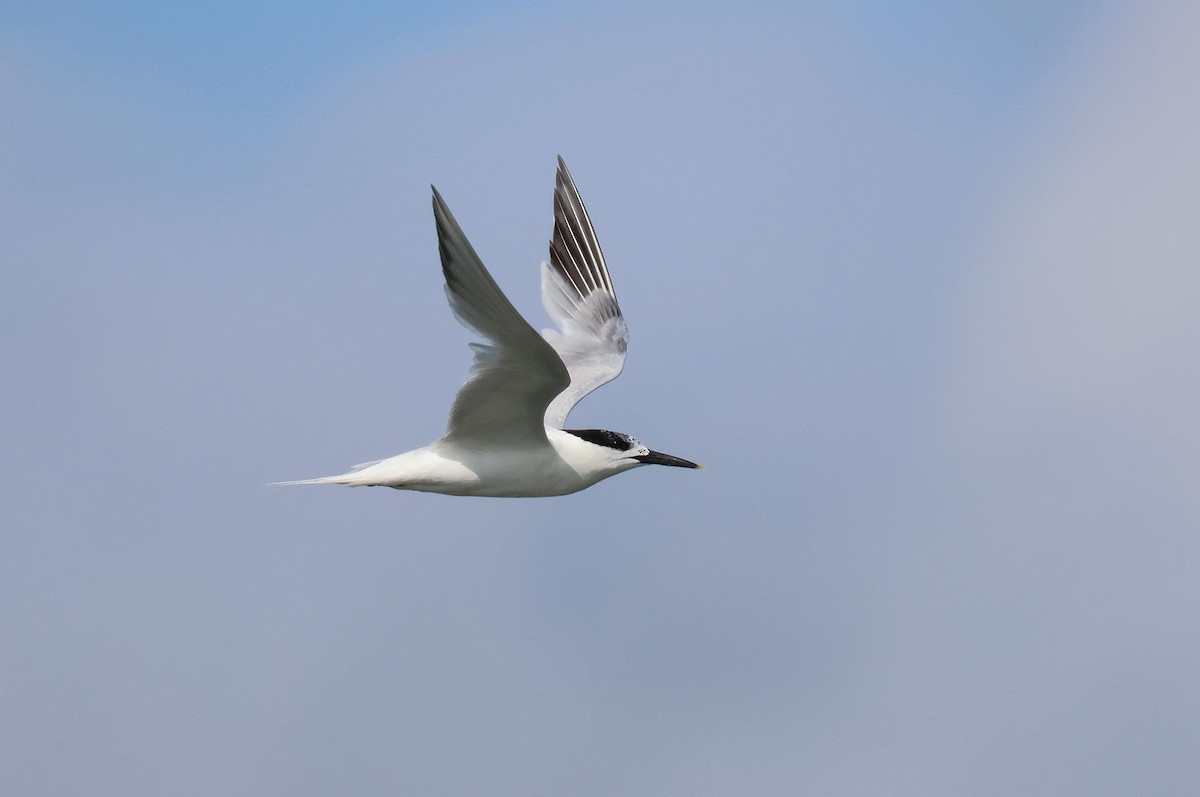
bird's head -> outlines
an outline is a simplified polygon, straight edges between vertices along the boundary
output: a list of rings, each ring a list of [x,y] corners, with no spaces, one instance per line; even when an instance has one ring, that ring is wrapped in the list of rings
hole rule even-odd
[[[588,430],[563,430],[603,450],[596,453],[604,460],[604,465],[618,472],[644,465],[661,465],[699,469],[703,467],[695,463],[675,456],[651,450],[633,437],[622,433],[605,430],[590,429]]]

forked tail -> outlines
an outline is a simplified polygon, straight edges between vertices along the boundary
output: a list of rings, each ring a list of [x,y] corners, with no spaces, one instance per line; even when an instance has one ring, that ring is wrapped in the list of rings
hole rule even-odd
[[[267,486],[284,486],[299,485],[322,484],[355,484],[354,478],[354,474],[341,474],[343,475],[316,478],[299,480],[284,481],[271,483]]]
[[[361,472],[385,460],[375,460],[353,466],[349,472],[338,475],[308,479],[284,481],[271,483],[267,486],[284,486],[318,484],[340,484],[354,486],[363,486],[371,483],[363,478]]]

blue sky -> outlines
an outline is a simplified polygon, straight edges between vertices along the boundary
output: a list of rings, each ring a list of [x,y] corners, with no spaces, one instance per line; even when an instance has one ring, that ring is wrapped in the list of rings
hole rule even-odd
[[[649,19],[668,29],[696,17],[718,18],[724,14],[717,5],[612,4],[595,7],[532,2],[505,4],[503,11],[488,3],[364,3],[335,7],[319,3],[243,3],[217,7],[203,3],[49,3],[9,7],[2,12],[10,51],[76,90],[108,89],[171,124],[204,132],[205,142],[192,145],[229,155],[261,158],[293,113],[304,114],[303,107],[372,61],[444,53],[483,40],[498,41],[519,31],[557,26],[582,32],[595,21],[607,19],[635,29]],[[985,86],[995,99],[1014,88],[1029,88],[1096,4],[1064,2],[1014,7],[932,2],[914,4],[813,2],[798,6],[765,4],[738,16],[804,19],[832,27],[861,47],[865,57],[887,62],[887,67],[950,73],[968,85]],[[187,131],[173,128],[172,133],[186,139]]]
[[[0,576],[0,780],[11,793],[990,794],[1187,793],[1198,777],[1200,639],[1195,629],[1199,451],[1196,292],[1197,13],[1185,4],[768,4],[754,8],[596,5],[287,7],[248,3],[223,13],[196,6],[45,4],[0,10],[0,252],[4,526]],[[265,482],[323,474],[423,444],[439,434],[470,355],[443,298],[427,186],[435,182],[503,288],[536,325],[544,325],[535,274],[548,237],[555,153],[570,163],[602,240],[633,335],[625,376],[578,407],[571,423],[616,429],[707,466],[703,472],[637,471],[560,500],[462,500],[381,490],[268,490]]]

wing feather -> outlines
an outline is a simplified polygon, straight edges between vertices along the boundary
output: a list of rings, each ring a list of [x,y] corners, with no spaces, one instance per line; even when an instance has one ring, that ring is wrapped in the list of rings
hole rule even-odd
[[[452,310],[460,322],[491,342],[470,344],[475,354],[470,377],[457,394],[451,409],[446,439],[486,446],[497,443],[537,445],[546,442],[544,418],[548,404],[570,384],[570,376],[560,356],[528,323],[512,305],[486,269],[436,188],[433,189],[433,206],[446,292]]]
[[[576,186],[563,160],[559,156],[554,197],[554,227],[549,249],[550,259],[542,267],[542,300],[548,313],[558,326],[558,330],[544,330],[542,334],[558,354],[569,373],[570,383],[551,403],[545,415],[545,425],[562,428],[570,411],[584,396],[617,377],[623,369],[629,335],[596,234]]]

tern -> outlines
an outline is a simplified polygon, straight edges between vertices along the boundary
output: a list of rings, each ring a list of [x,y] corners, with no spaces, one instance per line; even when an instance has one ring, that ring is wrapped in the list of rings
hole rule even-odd
[[[430,186],[448,304],[460,323],[490,342],[470,344],[475,354],[470,376],[453,401],[446,434],[430,445],[388,458],[356,466],[345,474],[278,484],[333,484],[373,486],[464,496],[527,497],[564,495],[580,491],[614,475],[649,464],[700,469],[696,463],[652,450],[627,434],[599,429],[564,429],[568,414],[583,397],[617,377],[623,369],[629,335],[592,223],[564,161],[559,156],[554,195],[554,226],[548,261],[542,264],[541,281],[542,304],[559,329],[537,332],[511,304],[484,265],[436,188]]]

